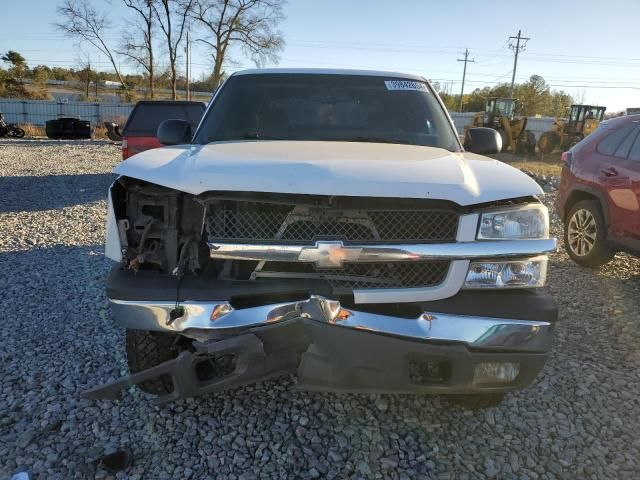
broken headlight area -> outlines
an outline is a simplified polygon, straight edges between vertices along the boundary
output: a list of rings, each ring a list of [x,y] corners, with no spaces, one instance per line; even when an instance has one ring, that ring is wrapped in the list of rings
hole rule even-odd
[[[207,256],[206,246],[202,242],[202,222],[204,207],[192,196],[175,190],[125,177],[121,177],[112,188],[111,192],[124,268],[135,270],[154,270],[167,273],[171,273],[178,269],[185,273],[193,273],[203,270]]]

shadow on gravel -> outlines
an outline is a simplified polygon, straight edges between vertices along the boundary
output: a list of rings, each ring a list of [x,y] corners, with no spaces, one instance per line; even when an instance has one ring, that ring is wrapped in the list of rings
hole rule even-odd
[[[115,180],[116,176],[110,173],[66,175],[0,177],[0,213],[49,210],[90,203],[106,199],[108,187]]]

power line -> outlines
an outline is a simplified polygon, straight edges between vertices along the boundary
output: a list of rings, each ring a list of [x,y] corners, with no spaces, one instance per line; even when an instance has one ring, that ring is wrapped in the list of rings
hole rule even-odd
[[[464,66],[463,73],[461,90],[459,106],[459,112],[462,112],[463,100],[464,88],[466,76],[467,63],[474,63],[475,61],[474,59],[468,60],[469,53],[468,49],[465,49],[464,59],[457,59],[458,62],[464,62]]]

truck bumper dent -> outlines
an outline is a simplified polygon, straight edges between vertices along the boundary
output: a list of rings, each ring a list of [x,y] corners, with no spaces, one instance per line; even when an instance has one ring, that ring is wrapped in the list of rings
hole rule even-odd
[[[307,319],[341,328],[393,336],[410,341],[433,341],[461,343],[474,348],[504,349],[531,352],[548,352],[552,337],[552,326],[550,322],[521,320],[431,312],[423,312],[415,318],[404,318],[343,308],[339,302],[319,296],[312,296],[306,300],[235,309],[229,302],[181,302],[182,316],[172,320],[172,312],[175,308],[175,302],[147,302],[111,300],[112,309],[117,322],[125,328],[174,333],[180,333],[202,341],[247,330],[294,320]]]
[[[235,309],[228,301],[182,302],[179,317],[175,318],[175,303],[155,301],[111,300],[114,317],[125,328],[180,333],[195,340],[193,352],[182,352],[176,359],[83,393],[86,398],[116,399],[122,389],[161,375],[170,375],[174,385],[173,393],[155,399],[158,404],[180,398],[218,391],[278,375],[298,372],[298,386],[305,389],[362,392],[446,393],[492,393],[509,391],[527,386],[542,368],[551,348],[555,320],[529,320],[424,311],[413,317],[391,315],[343,307],[338,301],[314,295],[307,299]],[[196,367],[200,363],[212,361],[225,355],[233,357],[233,369],[217,376],[201,378]],[[495,378],[484,375],[488,371],[508,372]]]

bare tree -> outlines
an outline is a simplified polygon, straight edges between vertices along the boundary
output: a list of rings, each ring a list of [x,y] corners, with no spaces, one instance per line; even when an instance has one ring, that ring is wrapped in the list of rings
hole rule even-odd
[[[79,74],[80,80],[85,84],[85,101],[89,101],[90,90],[89,91],[92,74],[90,56],[84,52],[80,52],[80,54],[77,58],[76,62],[80,68],[77,71],[78,76]]]
[[[112,27],[111,23],[105,14],[99,13],[87,2],[80,0],[65,0],[61,7],[57,7],[57,12],[62,18],[61,22],[54,25],[68,36],[79,38],[88,42],[107,57],[115,70],[118,80],[126,90],[127,86],[121,75],[115,59],[114,55],[105,40],[106,35]]]
[[[223,74],[223,67],[230,48],[235,45],[243,49],[257,65],[262,65],[268,60],[277,61],[279,52],[284,48],[284,40],[282,34],[277,28],[278,24],[285,18],[282,12],[282,8],[285,2],[281,0],[195,0],[192,15],[207,31],[211,35],[197,40],[211,47],[214,64],[212,79],[216,88],[220,82]]]
[[[159,25],[164,35],[169,58],[169,64],[171,79],[172,98],[177,100],[177,62],[178,50],[186,33],[187,23],[193,6],[194,0],[153,0],[153,6],[154,12]]]
[[[149,77],[149,89],[151,98],[155,97],[154,82],[155,73],[154,62],[153,33],[154,29],[154,11],[153,6],[154,0],[122,0],[123,4],[134,11],[136,14],[136,20],[128,22],[131,29],[122,32],[122,48],[117,53],[126,57],[133,63],[142,67]]]

